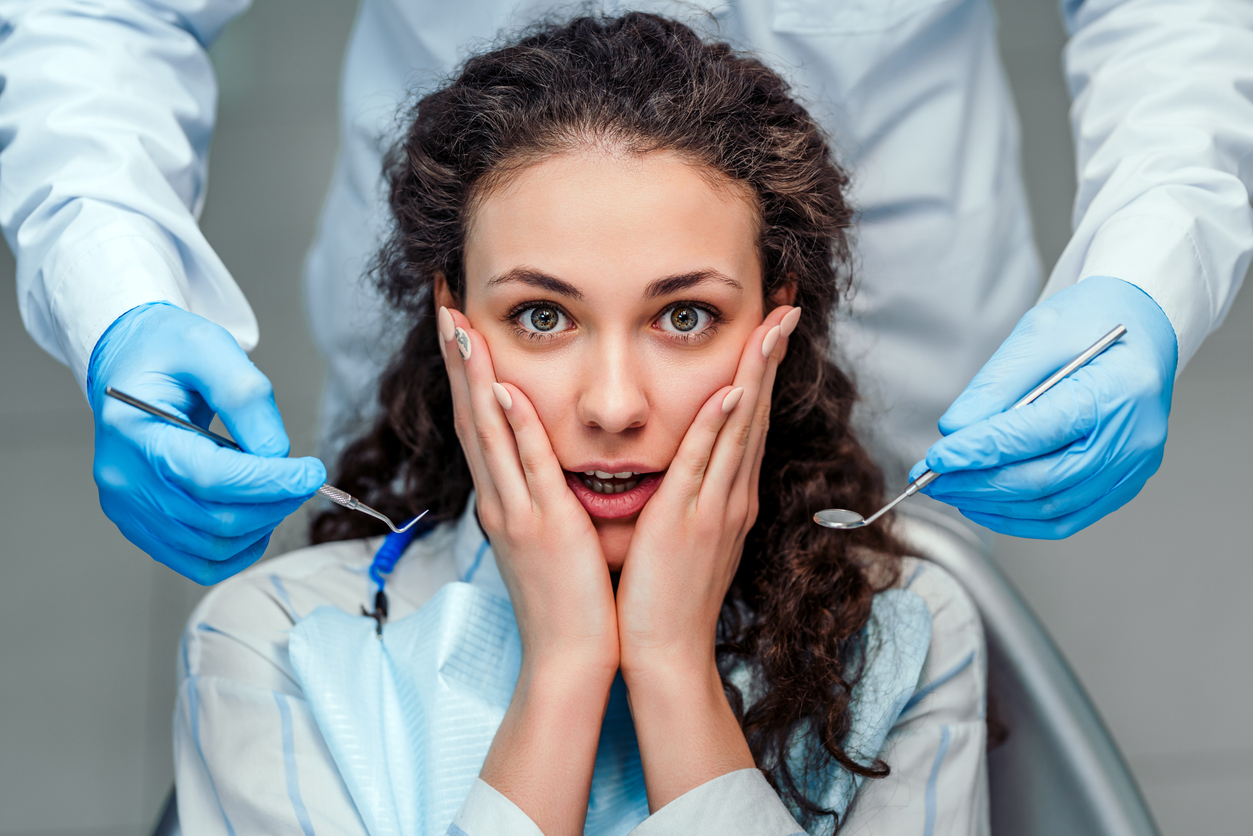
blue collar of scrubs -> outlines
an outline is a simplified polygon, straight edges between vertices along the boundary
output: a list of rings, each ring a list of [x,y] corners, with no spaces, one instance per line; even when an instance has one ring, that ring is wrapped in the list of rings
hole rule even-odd
[[[508,593],[499,572],[489,541],[478,522],[475,510],[475,494],[471,492],[464,512],[458,522],[454,538],[454,564],[459,581],[472,584],[496,595],[508,598]],[[376,552],[367,573],[376,585],[373,612],[362,606],[362,614],[376,620],[376,633],[381,636],[383,624],[387,621],[389,605],[385,590],[387,578],[412,543],[433,531],[437,524],[424,517],[408,530],[387,535]]]

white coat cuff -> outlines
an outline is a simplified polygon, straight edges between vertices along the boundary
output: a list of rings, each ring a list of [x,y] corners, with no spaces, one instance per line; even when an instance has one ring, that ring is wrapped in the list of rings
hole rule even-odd
[[[721,836],[805,836],[804,832],[758,769],[752,768],[731,772],[709,781],[689,791],[658,810],[632,831],[630,836],[698,836],[702,834]]]
[[[57,339],[64,357],[80,386],[85,392],[88,363],[97,341],[117,318],[134,307],[151,302],[169,302],[184,309],[188,307],[182,286],[185,282],[181,261],[171,240],[150,220],[134,216],[102,226],[68,248],[60,247],[44,266],[49,288],[49,303]]]
[[[480,779],[476,778],[466,799],[447,831],[447,836],[498,836],[505,833],[511,836],[544,836],[533,820],[508,798]]]
[[[1132,215],[1111,219],[1096,232],[1084,258],[1079,277],[1108,276],[1126,281],[1140,288],[1160,306],[1174,329],[1178,345],[1178,373],[1182,371],[1214,325],[1214,303],[1207,280],[1193,240],[1186,230],[1172,222],[1151,215]]]

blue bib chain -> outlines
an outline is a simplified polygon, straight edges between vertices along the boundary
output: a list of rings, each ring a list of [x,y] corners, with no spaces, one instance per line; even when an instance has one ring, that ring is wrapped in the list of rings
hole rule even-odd
[[[369,568],[369,576],[377,585],[373,612],[368,611],[362,606],[362,615],[372,618],[376,621],[376,634],[381,637],[383,624],[388,617],[388,601],[384,590],[386,581],[383,576],[392,572],[395,566],[413,540],[426,534],[434,528],[435,522],[424,519],[405,530],[387,535],[375,555]]]

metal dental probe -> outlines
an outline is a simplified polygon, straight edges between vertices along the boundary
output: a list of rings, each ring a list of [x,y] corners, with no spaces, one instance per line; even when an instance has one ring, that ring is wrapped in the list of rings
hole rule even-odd
[[[134,397],[107,386],[106,394],[116,399],[141,410],[168,423],[197,433],[210,439],[220,446],[229,448],[239,452],[246,452],[240,446],[230,439],[195,425],[185,420]],[[323,484],[316,492],[347,509],[359,511],[382,521],[395,533],[405,532],[428,512],[424,511],[401,528],[397,528],[388,517],[356,499],[346,492],[329,484]]]
[[[940,475],[928,469],[908,486],[904,492],[867,519],[854,511],[842,509],[825,509],[814,514],[813,521],[821,526],[841,530],[850,530],[870,525],[905,499],[913,495],[936,479]],[[1009,409],[1014,410],[1031,403],[1050,388],[1101,353],[1127,332],[1126,327],[1120,324],[1079,355],[1040,384]]]

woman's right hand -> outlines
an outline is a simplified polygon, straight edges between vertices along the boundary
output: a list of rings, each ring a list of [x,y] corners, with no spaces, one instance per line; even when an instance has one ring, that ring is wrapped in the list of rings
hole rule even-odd
[[[522,642],[522,664],[515,691],[480,772],[480,779],[514,802],[548,836],[578,836],[583,830],[600,728],[619,658],[616,608],[607,565],[589,516],[570,491],[535,409],[518,387],[497,382],[486,343],[461,313],[439,308],[440,342],[452,388],[456,428],[475,483],[479,520],[489,538],[512,603]]]
[[[580,668],[583,673],[603,672],[611,678],[618,665],[618,638],[615,601],[607,565],[589,515],[571,492],[534,407],[516,385],[497,383],[488,346],[462,313],[440,307],[438,317],[441,344],[452,389],[456,429],[474,480],[479,520],[489,538],[514,609],[522,641],[524,670]]]

